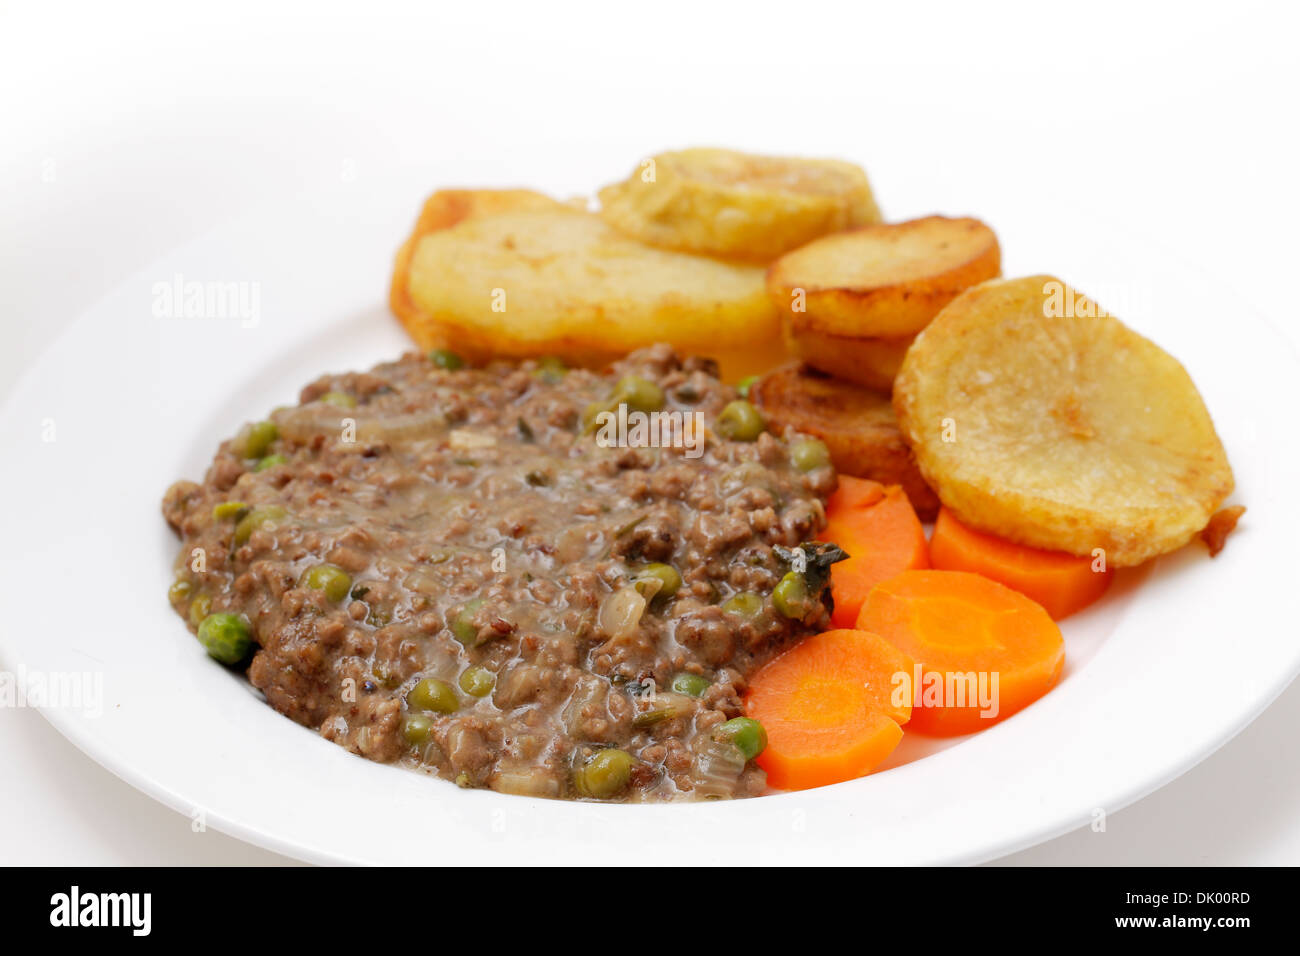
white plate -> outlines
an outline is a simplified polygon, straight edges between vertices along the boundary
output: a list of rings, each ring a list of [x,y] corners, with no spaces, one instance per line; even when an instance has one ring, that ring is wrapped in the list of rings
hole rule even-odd
[[[1097,298],[1184,361],[1203,392],[1227,447],[1249,515],[1222,555],[1211,562],[1198,544],[1145,570],[1122,575],[1106,601],[1065,623],[1069,663],[1061,685],[1037,704],[983,733],[941,747],[911,736],[883,773],[821,790],[726,803],[660,806],[598,805],[535,800],[474,791],[355,757],[271,711],[236,677],[207,659],[164,600],[177,543],[160,518],[160,495],[175,477],[200,478],[217,442],[327,369],[363,369],[408,347],[383,304],[391,253],[419,198],[395,193],[361,207],[334,196],[310,196],[233,221],[152,265],[81,317],[24,379],[4,411],[6,541],[0,561],[10,601],[0,642],[6,668],[32,676],[89,673],[103,680],[102,714],[67,706],[42,708],[49,720],[87,754],[135,786],[210,827],[305,860],[387,863],[463,862],[520,863],[922,863],[979,861],[1021,848],[1111,813],[1173,778],[1221,745],[1263,709],[1300,669],[1300,645],[1289,611],[1297,586],[1300,513],[1292,504],[1300,480],[1294,420],[1300,364],[1284,339],[1209,278],[1103,229],[1061,228],[1059,210],[985,211],[1032,256],[1007,254],[1007,275],[1052,270]],[[155,317],[156,285],[185,281],[256,283],[261,320]]]

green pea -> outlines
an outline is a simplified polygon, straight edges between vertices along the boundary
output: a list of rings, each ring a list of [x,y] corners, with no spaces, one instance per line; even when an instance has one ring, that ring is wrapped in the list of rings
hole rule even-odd
[[[822,441],[815,439],[801,439],[794,442],[790,447],[791,461],[798,470],[808,472],[830,464],[830,454],[828,448]]]
[[[452,713],[459,709],[459,701],[452,686],[444,681],[433,678],[425,678],[416,683],[408,693],[406,698],[408,706],[415,710],[442,713]]]
[[[427,740],[432,730],[432,721],[427,717],[417,714],[407,714],[402,723],[402,733],[407,742],[413,746],[418,746]]]
[[[243,458],[260,458],[264,456],[272,444],[278,437],[278,426],[273,422],[268,420],[252,423],[245,427],[235,439],[233,443],[233,450]]]
[[[726,438],[742,441],[755,441],[765,429],[765,423],[761,415],[751,403],[745,400],[737,400],[726,405],[717,419],[716,427],[719,434]]]
[[[226,613],[212,613],[204,618],[198,628],[198,639],[209,655],[224,664],[233,665],[243,660],[247,655],[252,643],[248,625],[239,615]]]
[[[357,400],[353,395],[341,391],[333,390],[326,393],[320,397],[319,401],[341,408],[348,409],[354,409],[357,405]]]
[[[464,692],[474,697],[484,697],[493,690],[496,678],[494,674],[486,668],[479,666],[473,666],[461,673],[458,681],[459,685]]]
[[[210,613],[212,601],[210,595],[201,593],[191,600],[187,613],[190,623],[197,628]]]
[[[247,542],[253,532],[265,524],[281,520],[287,517],[287,512],[283,507],[276,505],[269,505],[254,508],[241,518],[235,528],[233,540],[236,545],[241,545]]]
[[[759,375],[750,375],[740,380],[736,386],[737,391],[742,398],[748,398],[752,387],[759,379]]]
[[[595,429],[599,423],[598,419],[603,412],[614,412],[607,401],[594,401],[585,406],[581,418],[584,433]]]
[[[808,595],[805,578],[802,574],[793,571],[786,574],[773,590],[773,603],[778,612],[787,618],[802,619],[807,612]]]
[[[683,582],[680,574],[672,565],[657,562],[646,565],[638,574],[635,584],[642,582],[658,582],[658,586],[653,595],[642,595],[654,597],[670,598],[678,592]]]
[[[345,571],[333,564],[324,563],[309,568],[300,576],[299,585],[310,589],[323,591],[328,599],[335,602],[341,601],[348,593],[351,586],[351,578]]]
[[[581,795],[594,798],[607,799],[615,796],[625,789],[630,780],[631,772],[637,761],[632,755],[622,750],[610,748],[599,751],[590,760],[575,771],[574,779],[575,787]]]
[[[753,617],[758,615],[762,610],[764,603],[762,597],[751,592],[740,592],[728,598],[721,606],[724,612],[738,615],[744,617]]]
[[[679,673],[673,679],[670,685],[672,691],[695,698],[700,698],[705,694],[711,685],[710,681],[703,676],[690,673]]]
[[[464,364],[463,359],[453,351],[443,348],[432,350],[429,354],[430,361],[437,367],[446,370],[456,370],[462,368]]]
[[[169,601],[174,604],[178,604],[183,602],[188,599],[193,589],[192,583],[185,579],[179,578],[168,588],[168,593]]]
[[[212,512],[214,521],[222,521],[228,519],[238,520],[249,512],[249,506],[239,501],[228,501],[216,504]]]
[[[456,639],[467,646],[473,646],[477,641],[478,629],[472,620],[474,616],[483,605],[483,600],[475,598],[466,603],[452,622],[452,630]]]
[[[549,383],[554,384],[562,380],[567,372],[567,367],[561,359],[555,356],[545,356],[538,360],[536,369],[534,374],[539,378]]]
[[[665,399],[663,391],[656,383],[642,377],[627,375],[618,381],[610,398],[610,404],[615,407],[625,403],[629,409],[647,413],[659,410],[663,407]]]
[[[281,454],[274,454],[260,459],[254,467],[254,472],[261,472],[266,470],[286,463],[287,459],[285,455]]]
[[[715,739],[731,742],[736,746],[747,761],[754,759],[767,747],[767,734],[762,725],[754,719],[745,717],[736,717],[718,726],[714,732]]]

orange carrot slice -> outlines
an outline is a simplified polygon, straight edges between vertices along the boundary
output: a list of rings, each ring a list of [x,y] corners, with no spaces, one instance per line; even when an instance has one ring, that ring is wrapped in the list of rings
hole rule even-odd
[[[841,474],[838,478],[837,487],[828,500],[828,512],[842,513],[866,509],[881,501],[885,496],[886,486],[873,480],[858,478]]]
[[[831,575],[834,606],[831,623],[836,628],[851,628],[868,594],[876,584],[904,570],[930,567],[924,530],[905,492],[898,486],[884,486],[872,481],[841,475],[838,487],[827,502],[828,525],[819,538],[839,545],[851,557],[832,566]]]
[[[773,787],[792,790],[810,788],[852,779],[869,773],[895,749],[912,711],[905,678],[914,670],[911,660],[877,635],[851,630],[833,630],[809,638],[766,665],[752,677],[745,703],[747,715],[761,722],[767,734],[768,745],[756,759]]]
[[[932,533],[929,548],[930,564],[937,569],[964,571],[980,574],[1025,595],[1042,606],[1056,621],[1067,617],[1099,599],[1106,591],[1113,577],[1113,569],[1094,570],[1094,559],[1019,545],[965,526],[945,508],[941,508]]]
[[[919,672],[913,682],[912,728],[941,737],[978,731],[1015,713],[1047,692],[1059,679],[1064,663],[1064,642],[1058,627],[1042,607],[1019,593],[979,575],[959,571],[921,570],[904,572],[876,586],[864,604],[857,622],[858,629],[873,631],[917,662]]]

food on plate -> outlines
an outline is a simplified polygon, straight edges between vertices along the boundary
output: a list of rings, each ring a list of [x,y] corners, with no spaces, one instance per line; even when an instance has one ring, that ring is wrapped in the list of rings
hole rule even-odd
[[[896,338],[861,338],[823,333],[809,329],[795,330],[787,319],[782,326],[783,341],[787,352],[808,366],[842,380],[888,394],[892,390],[894,379],[915,336]]]
[[[426,213],[398,259],[391,299],[398,315],[422,348],[447,347],[469,359],[559,357],[571,364],[599,366],[633,349],[667,341],[683,353],[716,357],[728,379],[768,368],[783,355],[777,315],[764,294],[762,269],[649,247],[615,230],[594,214],[530,195],[501,202],[528,206],[501,211],[483,210],[460,219]]]
[[[874,632],[917,663],[911,686],[913,707],[910,727],[924,733],[943,736],[974,732],[1014,714],[1054,687],[1064,667],[1065,647],[1061,631],[1044,609],[1026,596],[979,575],[960,571],[910,570],[880,583],[870,593],[855,624],[858,629]]]
[[[749,675],[778,652],[829,626],[828,572],[839,550],[815,541],[836,476],[828,461],[802,455],[760,424],[727,438],[717,424],[740,400],[704,358],[681,359],[663,345],[634,353],[604,372],[571,369],[551,360],[472,367],[453,354],[410,355],[363,372],[327,375],[303,388],[298,406],[279,409],[222,444],[201,482],[179,481],[164,496],[164,516],[183,541],[170,601],[218,661],[242,667],[273,708],[364,757],[426,770],[468,786],[536,796],[636,801],[747,796],[763,790],[764,774],[753,762],[763,732],[740,702]]]
[[[663,153],[643,162],[626,180],[600,189],[601,215],[615,228],[645,243],[672,250],[766,264],[782,254],[830,233],[881,220],[865,171],[854,164],[833,160],[762,156],[721,149],[696,148]]]
[[[772,786],[792,791],[845,781],[870,773],[896,748],[913,710],[910,698],[895,694],[896,675],[912,675],[913,661],[878,635],[856,630],[836,629],[809,637],[760,669],[751,680],[745,700],[746,711],[766,730],[766,746],[756,758]]]
[[[1233,475],[1209,414],[1191,378],[1178,361],[1054,277],[1041,275],[982,284],[958,296],[918,337],[906,356],[892,396],[902,432],[915,453],[920,470],[946,507],[965,525],[1024,545],[1089,557],[1104,556],[1108,565],[1129,566],[1183,546],[1205,526],[1233,487]]]
[[[852,383],[834,379],[806,367],[793,365],[774,370],[749,386],[752,399],[775,430],[787,428],[819,438],[825,445],[837,470],[844,474],[902,486],[922,520],[931,520],[938,509],[938,500],[922,476],[902,435],[891,403],[887,395]]]
[[[804,333],[870,340],[896,340],[918,334],[948,302],[968,287],[1000,275],[1001,253],[995,233],[977,219],[932,216],[900,223],[876,224],[821,238],[789,253],[770,266],[766,285],[793,341],[798,342]]]
[[[1211,557],[1217,556],[1223,548],[1227,538],[1235,529],[1241,517],[1247,511],[1244,506],[1237,505],[1221,509],[1215,513],[1200,534],[1208,549]]]
[[[833,625],[840,628],[853,627],[864,601],[877,584],[903,571],[931,567],[924,529],[902,488],[841,475],[838,486],[826,504],[827,524],[820,537],[834,542],[850,556],[832,567]]]
[[[1099,557],[1084,557],[1019,545],[965,526],[948,509],[940,509],[929,542],[930,563],[935,569],[965,571],[980,574],[1023,594],[1042,606],[1057,621],[1092,604],[1105,593],[1114,575],[1114,569]]]

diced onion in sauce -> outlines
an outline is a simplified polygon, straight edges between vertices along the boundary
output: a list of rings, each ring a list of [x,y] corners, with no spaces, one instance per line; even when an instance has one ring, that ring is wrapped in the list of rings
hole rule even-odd
[[[448,436],[450,448],[457,451],[471,451],[495,446],[497,441],[494,435],[469,429],[453,429]]]
[[[416,566],[403,580],[403,586],[424,595],[434,595],[444,589],[440,577],[430,569]]]
[[[626,637],[634,633],[647,607],[647,599],[633,586],[626,586],[610,594],[604,601],[599,612],[598,623],[602,631],[611,638],[618,639]]]
[[[666,720],[684,716],[690,713],[694,707],[694,700],[683,695],[671,692],[660,692],[638,709],[633,719],[633,725],[638,728],[645,728]]]
[[[393,416],[375,420],[367,420],[357,419],[356,437],[358,441],[391,441],[425,439],[441,434],[447,428],[447,422],[442,412],[420,412],[406,415]]]
[[[715,740],[710,734],[697,739],[697,753],[692,775],[695,785],[694,792],[698,799],[716,799],[729,798],[735,795],[738,782],[745,767],[745,758],[738,748],[728,741]]]
[[[516,795],[552,798],[560,797],[560,783],[550,772],[540,768],[534,769],[501,771],[492,779],[492,787],[499,792]]]

